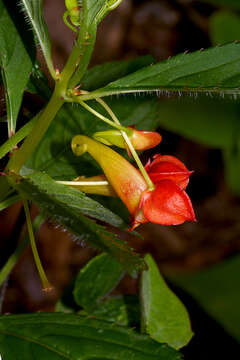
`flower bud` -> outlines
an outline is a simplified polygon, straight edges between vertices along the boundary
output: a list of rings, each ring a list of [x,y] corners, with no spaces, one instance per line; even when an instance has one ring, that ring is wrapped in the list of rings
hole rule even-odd
[[[145,150],[152,148],[156,146],[160,143],[162,139],[161,135],[156,132],[138,130],[130,127],[127,127],[125,131],[135,149],[140,151]],[[94,139],[103,143],[109,146],[114,145],[121,148],[126,148],[127,146],[123,137],[119,130],[109,130],[107,131],[97,132],[93,135]]]

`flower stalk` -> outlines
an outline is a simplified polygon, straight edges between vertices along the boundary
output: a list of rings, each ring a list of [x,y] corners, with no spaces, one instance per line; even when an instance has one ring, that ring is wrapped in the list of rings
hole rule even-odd
[[[53,289],[52,285],[49,282],[46,275],[41,262],[36,245],[31,219],[30,214],[28,203],[28,202],[23,196],[22,199],[25,212],[27,227],[29,235],[30,244],[32,249],[34,260],[39,274],[42,284],[43,291],[49,291]]]

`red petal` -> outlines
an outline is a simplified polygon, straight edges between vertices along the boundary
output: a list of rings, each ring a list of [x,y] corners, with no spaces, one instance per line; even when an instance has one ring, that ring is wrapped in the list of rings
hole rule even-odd
[[[188,170],[182,162],[175,157],[168,155],[164,155],[156,154],[152,163],[148,162],[145,167],[151,179],[154,183],[158,183],[159,181],[167,179],[173,181],[183,189],[187,187],[189,181],[189,177],[192,172]]]
[[[165,225],[176,225],[184,223],[186,221],[195,221],[195,216],[191,201],[186,192],[181,189],[176,183],[170,180],[161,180],[157,185],[154,191],[145,191],[142,195],[141,201],[143,213],[146,218],[150,221],[154,223]]]

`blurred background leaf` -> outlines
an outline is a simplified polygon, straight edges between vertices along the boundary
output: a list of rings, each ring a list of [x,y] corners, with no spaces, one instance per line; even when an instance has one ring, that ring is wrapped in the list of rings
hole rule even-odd
[[[223,11],[219,11],[214,13],[210,19],[210,32],[211,40],[214,45],[227,43],[228,42],[235,41],[239,41],[240,39],[240,16],[234,13],[230,12]]]
[[[240,298],[239,273],[240,271],[240,256],[236,256],[232,258],[198,272],[192,274],[169,276],[172,283],[185,290],[189,294],[202,306],[204,310],[220,323],[229,333],[239,341],[240,341],[240,326],[239,328],[240,316],[239,308]]]

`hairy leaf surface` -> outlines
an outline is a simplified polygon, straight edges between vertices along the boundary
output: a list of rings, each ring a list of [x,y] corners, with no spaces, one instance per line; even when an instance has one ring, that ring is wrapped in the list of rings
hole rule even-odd
[[[87,215],[106,222],[116,226],[123,226],[123,221],[116,215],[96,202],[77,190],[69,188],[63,185],[58,184],[47,175],[39,172],[35,172],[16,179],[16,189],[25,195],[25,197],[33,201],[39,208],[44,215],[67,228],[77,236],[77,240],[83,240],[88,242],[99,249],[109,253],[117,259],[128,272],[135,273],[144,268],[145,264],[143,260],[125,242],[121,240],[114,234],[107,231],[104,227],[97,224],[92,220],[84,215]]]
[[[52,63],[51,56],[51,45],[48,31],[43,15],[43,0],[21,0],[21,3],[29,21],[33,29],[37,39],[39,43],[43,53],[50,72],[55,78],[55,71]]]
[[[229,94],[240,94],[240,44],[236,43],[226,44],[227,45],[212,48],[202,51],[198,51],[188,54],[181,54],[169,59],[145,68],[141,69],[136,72],[111,83],[106,86],[95,91],[90,95],[83,96],[82,99],[93,98],[97,96],[106,96],[124,93],[154,91],[165,91],[172,92],[176,91],[189,92],[193,91],[197,93],[219,93],[223,92]]]

